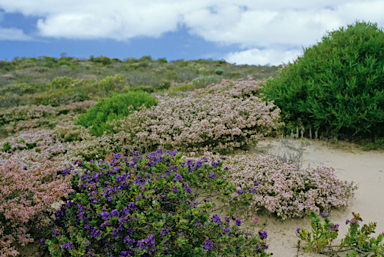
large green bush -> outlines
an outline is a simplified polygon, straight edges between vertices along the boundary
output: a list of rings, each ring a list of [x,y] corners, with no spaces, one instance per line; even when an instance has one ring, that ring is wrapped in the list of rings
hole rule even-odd
[[[103,131],[112,132],[113,125],[106,124],[107,121],[120,120],[127,116],[134,110],[138,110],[143,105],[149,108],[152,106],[157,105],[157,99],[142,91],[136,92],[129,92],[125,94],[112,94],[111,98],[104,99],[95,105],[84,114],[80,115],[76,121],[75,125],[81,125],[87,128],[93,126],[90,130],[91,135],[99,136],[103,135]]]
[[[326,136],[336,137],[340,135],[346,137],[364,138],[370,135],[383,135],[384,115],[384,34],[382,30],[378,29],[376,24],[356,22],[355,26],[350,24],[347,29],[330,32],[325,36],[321,42],[311,48],[305,49],[303,57],[299,57],[293,64],[284,67],[277,78],[267,80],[263,90],[264,95],[275,103],[282,111],[282,118],[286,125],[285,132],[302,125],[306,128],[317,129]]]

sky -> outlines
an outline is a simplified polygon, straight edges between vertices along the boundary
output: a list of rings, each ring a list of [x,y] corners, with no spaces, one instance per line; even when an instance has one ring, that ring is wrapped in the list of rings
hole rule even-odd
[[[149,55],[154,59],[165,58],[169,61],[181,59],[188,60],[207,59],[224,60],[230,63],[254,65],[279,65],[291,63],[304,53],[304,49],[318,44],[327,33],[353,24],[357,21],[375,23],[382,30],[384,26],[384,0],[219,0],[64,0],[0,0],[0,60],[12,60],[16,57],[37,57],[44,56],[59,57],[63,54],[73,57],[89,59],[90,55],[124,59],[133,57],[138,58]]]

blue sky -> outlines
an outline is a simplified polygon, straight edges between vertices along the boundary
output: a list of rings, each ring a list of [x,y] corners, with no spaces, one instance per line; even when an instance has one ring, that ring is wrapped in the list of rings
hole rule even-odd
[[[358,20],[377,24],[379,28],[384,28],[384,0],[289,0],[235,0],[114,0],[110,1],[92,0],[0,0],[0,60],[11,60],[15,57],[30,57],[47,56],[60,57],[61,52],[77,58],[87,58],[91,55],[123,59],[131,57],[139,58],[149,54],[153,59],[164,58],[170,61],[180,59],[186,60],[211,58],[215,60],[225,60],[231,63],[263,65],[278,65],[291,62],[303,53],[302,49],[318,43],[326,33],[354,23]]]

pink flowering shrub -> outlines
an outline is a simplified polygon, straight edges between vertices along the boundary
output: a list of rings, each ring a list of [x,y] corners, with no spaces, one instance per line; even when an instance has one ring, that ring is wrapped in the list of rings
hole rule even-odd
[[[330,167],[320,166],[313,168],[299,169],[297,163],[287,164],[279,161],[275,158],[268,155],[264,156],[253,157],[241,155],[239,156],[228,157],[226,163],[229,169],[228,179],[234,183],[241,192],[247,192],[257,185],[254,183],[261,183],[257,188],[257,193],[252,198],[248,207],[248,212],[244,215],[249,215],[253,214],[263,207],[283,220],[287,218],[304,217],[306,210],[321,212],[329,210],[332,207],[346,207],[350,205],[350,200],[354,195],[357,186],[352,182],[343,181],[337,178],[334,173],[334,168]],[[231,201],[236,202],[241,196],[237,193],[233,193]]]
[[[62,162],[59,167],[63,168],[77,160],[82,161],[103,158],[113,152],[119,152],[122,144],[116,141],[110,136],[106,136],[96,137],[89,134],[89,129],[75,125],[67,125],[63,126],[56,126],[54,130],[34,129],[9,137],[0,142],[0,165],[9,160],[14,160],[21,166],[36,167],[45,160],[58,161]]]
[[[123,150],[127,149],[132,150],[150,151],[159,148],[199,151],[206,150],[225,152],[248,145],[254,144],[273,128],[283,124],[278,122],[280,110],[272,103],[267,104],[259,99],[257,95],[260,88],[259,81],[250,80],[240,80],[235,82],[225,81],[218,85],[212,85],[205,89],[195,91],[188,97],[159,97],[160,103],[156,106],[142,109],[134,112],[123,120],[108,123],[114,125],[117,134],[113,135],[116,140],[123,143]]]
[[[73,122],[77,115],[85,112],[97,102],[94,101],[86,101],[82,102],[71,102],[70,104],[56,107],[42,105],[20,106],[8,109],[2,109],[0,112],[0,125],[2,125],[7,132],[11,134],[25,130],[28,130],[32,128],[54,128],[58,124],[68,124]]]
[[[11,136],[0,142],[0,165],[5,165],[6,162],[12,160],[21,166],[27,166],[31,168],[38,167],[43,162],[47,160],[56,161],[61,161],[61,164],[60,168],[64,168],[71,160],[67,160],[66,152],[70,149],[72,149],[77,140],[81,140],[81,133],[86,133],[86,129],[80,126],[72,126],[62,127],[58,126],[55,130],[33,129],[27,132],[24,132],[19,135]]]
[[[57,173],[56,163],[50,161],[42,162],[39,167],[32,169],[25,167],[21,167],[14,161],[9,161],[0,165],[0,256],[15,256],[19,253],[11,246],[12,242],[16,241],[23,246],[33,241],[28,232],[31,228],[28,224],[34,224],[43,225],[44,215],[43,210],[50,210],[53,203],[61,199],[62,196],[67,197],[72,190],[70,184],[71,175],[64,179],[56,177]]]
[[[109,156],[112,153],[117,153],[121,151],[123,144],[112,137],[113,136],[103,135],[99,137],[88,134],[83,134],[81,138],[82,138],[82,142],[77,142],[69,148],[62,160],[67,163],[71,163],[75,160],[81,161],[85,161],[105,159],[105,156]]]

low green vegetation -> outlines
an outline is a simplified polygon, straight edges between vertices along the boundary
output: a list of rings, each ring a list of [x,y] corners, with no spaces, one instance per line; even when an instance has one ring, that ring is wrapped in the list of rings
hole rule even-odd
[[[134,111],[138,111],[142,106],[149,107],[157,105],[157,99],[142,91],[134,91],[124,94],[114,94],[110,97],[106,99],[103,99],[91,108],[85,113],[78,116],[78,120],[73,124],[77,125],[81,125],[87,128],[91,126],[90,133],[95,136],[101,136],[105,132],[109,133],[109,134],[113,133],[113,126],[106,123],[109,121],[121,120],[130,115]]]

